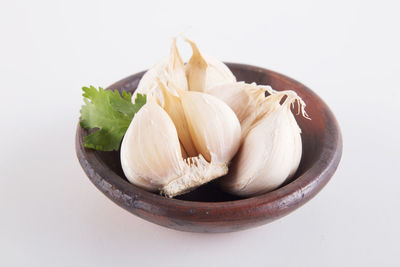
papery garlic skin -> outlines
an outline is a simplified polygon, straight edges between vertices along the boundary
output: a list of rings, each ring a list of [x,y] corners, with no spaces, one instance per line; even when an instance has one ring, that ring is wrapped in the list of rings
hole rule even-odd
[[[222,101],[215,97],[210,95],[198,92],[185,91],[179,93],[182,100],[182,105],[188,124],[190,133],[195,146],[198,152],[202,154],[207,161],[217,164],[227,165],[233,157],[239,148],[241,135],[241,129],[240,124],[235,114],[229,106]]]
[[[163,97],[161,92],[158,86],[160,81],[164,83],[168,86],[172,84],[184,90],[188,90],[188,83],[186,77],[185,67],[176,45],[176,38],[174,38],[170,49],[170,54],[168,58],[160,61],[148,70],[143,76],[140,81],[132,99],[133,102],[137,93],[145,94],[151,97],[156,97],[160,102],[163,106]],[[168,87],[172,94],[176,95],[176,93],[173,89],[173,87]]]
[[[212,57],[202,54],[195,43],[188,39],[184,39],[191,45],[193,53],[191,58],[186,66],[186,75],[188,83],[188,87],[190,91],[207,92],[211,88],[224,83],[236,82],[236,78],[227,66],[222,62]]]
[[[253,126],[244,139],[243,143],[232,164],[230,174],[221,181],[222,188],[226,191],[233,194],[241,196],[253,196],[268,192],[278,187],[294,175],[300,163],[302,152],[301,131],[290,109],[291,102],[301,101],[293,91],[283,105],[278,104],[283,94],[277,96],[273,96],[275,102],[269,102],[269,111],[259,120]],[[302,115],[307,116],[304,111],[302,107]]]
[[[198,153],[193,142],[185,116],[180,98],[174,95],[170,92],[165,84],[160,81],[159,85],[160,89],[159,89],[162,93],[164,101],[164,109],[172,120],[176,128],[180,142],[181,142],[182,146],[181,148],[185,157],[193,157],[198,156]],[[177,91],[181,89],[176,88]]]

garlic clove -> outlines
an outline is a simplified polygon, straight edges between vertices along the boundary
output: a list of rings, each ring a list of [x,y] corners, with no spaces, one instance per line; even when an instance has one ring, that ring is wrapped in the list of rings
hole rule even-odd
[[[140,81],[132,99],[133,102],[137,93],[145,94],[149,96],[153,96],[159,99],[160,102],[163,106],[163,100],[162,93],[158,89],[158,82],[159,80],[166,84],[167,86],[171,83],[184,90],[188,90],[188,86],[185,69],[184,63],[180,55],[176,45],[176,38],[174,38],[170,49],[170,54],[168,58],[160,61],[147,71],[143,76]],[[168,87],[168,90],[173,90],[170,92],[176,95],[176,93],[171,87]]]
[[[198,153],[192,140],[189,130],[188,124],[186,120],[181,101],[178,97],[172,94],[167,88],[165,84],[160,81],[159,86],[163,96],[164,102],[164,109],[168,114],[172,120],[177,130],[178,136],[181,143],[187,156],[191,157],[198,156]]]
[[[163,185],[182,175],[183,161],[180,149],[180,145],[176,129],[172,121],[166,112],[154,101],[150,99],[135,115],[123,139],[121,146],[121,164],[126,177],[130,182],[148,190],[153,191],[159,190]]]
[[[186,41],[191,45],[193,53],[186,67],[186,75],[188,82],[188,86],[189,90],[194,91],[198,91],[203,92],[206,85],[207,71],[208,65],[206,61],[201,54],[196,44],[190,40]]]
[[[209,162],[219,164],[227,164],[233,157],[237,151],[240,144],[241,130],[239,121],[231,108],[222,101],[215,97],[204,93],[187,91],[179,91],[185,116],[188,123],[190,133],[195,146],[198,152]]]
[[[235,77],[228,67],[222,62],[209,56],[202,55],[199,50],[196,44],[192,41],[186,38],[185,39],[190,45],[193,52],[192,56],[186,66],[186,75],[188,83],[188,89],[191,91],[207,92],[207,90],[217,85],[236,81]]]
[[[227,83],[220,85],[214,87],[207,91],[207,93],[212,95],[220,99],[226,103],[234,111],[240,122],[241,122],[253,112],[257,106],[257,98],[253,99],[249,93],[247,92],[247,88],[249,85],[243,82],[236,82],[234,83]],[[264,90],[261,90],[261,93],[264,94]]]
[[[288,179],[294,175],[300,163],[302,151],[301,132],[293,115],[290,110],[290,106],[297,101],[302,114],[304,117],[308,118],[304,110],[304,102],[292,91],[286,91],[277,93],[266,98],[265,104],[268,108],[267,113],[255,123],[244,139],[242,145],[233,162],[230,175],[221,180],[222,188],[226,191],[241,196],[253,196],[270,191],[278,187]],[[279,104],[283,96],[288,96],[283,104]]]
[[[268,109],[265,105],[265,91],[272,95],[276,92],[269,86],[261,85],[257,85],[254,83],[250,84],[243,82],[235,82],[231,83],[221,84],[210,89],[207,93],[212,95],[224,101],[235,113],[241,123],[242,133],[242,137],[244,137],[250,129],[254,122],[265,114]]]

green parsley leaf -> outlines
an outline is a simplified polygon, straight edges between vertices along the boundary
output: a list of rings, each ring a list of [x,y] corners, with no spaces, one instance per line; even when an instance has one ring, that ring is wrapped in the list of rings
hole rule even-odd
[[[103,151],[107,151],[118,150],[122,139],[134,115],[146,102],[146,95],[137,94],[134,105],[131,101],[132,95],[124,91],[122,93],[122,97],[118,91],[105,90],[99,86],[98,91],[95,87],[91,86],[89,87],[83,87],[84,104],[81,109],[80,126],[86,129],[97,129],[97,130],[83,138],[85,147]]]

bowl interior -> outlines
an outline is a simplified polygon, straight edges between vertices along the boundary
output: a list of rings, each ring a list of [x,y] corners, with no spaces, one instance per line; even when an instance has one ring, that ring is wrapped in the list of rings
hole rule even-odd
[[[324,118],[321,112],[317,112],[322,109],[320,101],[313,101],[315,94],[296,81],[286,77],[282,80],[282,75],[272,72],[261,71],[256,67],[244,68],[237,64],[227,64],[239,81],[244,81],[249,83],[254,82],[258,84],[270,85],[276,90],[295,90],[307,105],[306,110],[312,120],[307,120],[298,115],[294,115],[302,131],[302,147],[303,151],[300,165],[296,173],[292,179],[284,183],[281,188],[299,177],[311,167],[321,154],[321,146],[317,145],[323,143],[324,134],[324,130],[320,128],[323,123]],[[217,202],[237,200],[242,198],[226,193],[220,190],[215,181],[200,187],[193,191],[175,198],[189,201],[208,202]],[[128,183],[124,175],[120,162],[120,151],[108,152],[95,151],[96,157],[109,167],[109,168]],[[110,86],[109,89],[132,92],[135,90],[142,75],[139,74],[120,81]],[[297,110],[296,106],[292,110],[295,114]]]

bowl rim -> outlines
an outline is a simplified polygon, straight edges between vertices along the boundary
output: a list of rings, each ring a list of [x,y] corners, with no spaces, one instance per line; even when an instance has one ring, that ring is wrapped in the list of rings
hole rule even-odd
[[[338,166],[342,152],[342,138],[339,126],[335,117],[332,112],[323,100],[309,88],[297,81],[280,73],[263,68],[246,64],[234,63],[226,63],[229,68],[245,68],[246,70],[268,72],[269,75],[282,77],[286,80],[298,84],[309,94],[321,101],[325,111],[326,121],[329,125],[326,129],[324,141],[321,153],[313,164],[302,174],[294,180],[283,186],[270,192],[247,198],[235,200],[216,202],[206,202],[183,200],[165,197],[158,194],[146,191],[130,183],[111,170],[96,154],[96,151],[89,149],[83,147],[82,140],[85,131],[78,123],[76,135],[76,151],[80,162],[84,170],[96,187],[114,201],[118,198],[127,199],[131,198],[134,201],[138,199],[155,206],[163,206],[167,208],[183,208],[186,212],[190,212],[190,208],[209,210],[218,209],[224,209],[228,207],[239,208],[248,208],[250,204],[261,208],[266,205],[284,209],[288,208],[292,210],[296,208],[291,206],[303,199],[307,201],[317,194],[325,185],[328,182]],[[124,84],[135,76],[142,76],[146,71],[142,71],[127,77],[107,87],[106,90],[122,88]],[[107,191],[98,184],[105,181],[110,184],[112,190],[116,190],[120,192],[121,196],[115,195],[115,192],[104,192]],[[112,177],[104,177],[101,173],[109,173]],[[112,184],[109,180],[113,180]]]

